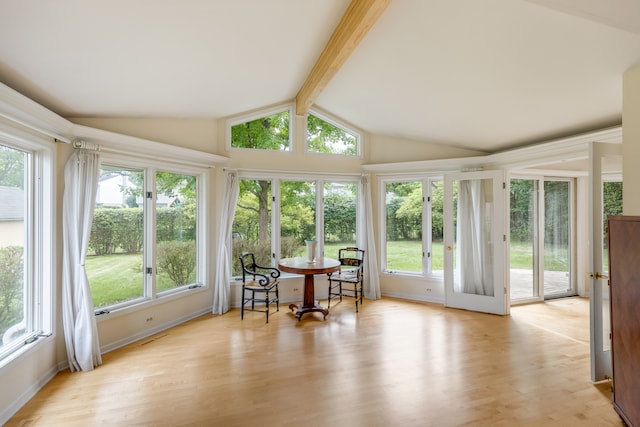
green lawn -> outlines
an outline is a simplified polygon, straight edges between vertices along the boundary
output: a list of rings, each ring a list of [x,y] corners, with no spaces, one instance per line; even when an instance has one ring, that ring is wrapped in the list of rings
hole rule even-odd
[[[85,266],[91,287],[93,301],[96,308],[102,307],[140,297],[143,291],[142,254],[116,254],[98,257],[94,256],[87,257]],[[390,270],[413,272],[419,273],[421,269],[422,247],[419,241],[388,242],[387,249],[387,265]],[[525,242],[511,242],[511,268],[531,269],[533,265],[533,258],[531,245]],[[548,248],[545,258],[545,270],[560,271],[568,271],[568,255],[566,249],[554,251],[553,248]],[[434,271],[443,270],[443,243],[434,243],[432,257]],[[342,243],[325,244],[324,252],[326,257],[337,258],[339,249],[348,246]],[[158,277],[157,289],[161,291],[173,288],[175,284],[162,272]],[[300,256],[305,256],[303,247]]]
[[[86,258],[85,266],[91,289],[92,297],[95,308],[98,308],[133,299],[143,296],[143,287],[142,254],[116,254],[100,256],[90,256]],[[158,274],[157,288],[158,292],[176,287],[173,283],[164,273]]]

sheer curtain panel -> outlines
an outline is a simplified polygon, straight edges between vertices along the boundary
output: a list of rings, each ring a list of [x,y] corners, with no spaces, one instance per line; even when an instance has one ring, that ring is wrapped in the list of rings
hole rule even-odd
[[[364,281],[363,282],[365,298],[377,300],[381,298],[379,274],[375,244],[374,234],[372,200],[370,184],[367,176],[362,176],[359,188],[361,192],[360,199],[364,201],[364,209],[360,209],[361,223],[364,227],[364,232],[359,234],[359,239],[358,246],[365,250],[365,260],[363,268]]]
[[[237,172],[233,171],[227,171],[225,175],[225,192],[222,210],[217,255],[216,274],[213,297],[213,305],[212,312],[215,314],[222,314],[227,312],[230,307],[231,258],[233,251],[231,236],[235,212],[239,194],[239,186]]]
[[[477,179],[473,180],[463,180],[459,181],[458,204],[457,233],[458,244],[457,242],[458,261],[457,265],[459,281],[455,287],[455,291],[471,294],[493,296],[492,275],[491,264],[487,258],[489,257],[488,236],[486,217],[486,199],[484,181]]]
[[[91,230],[100,169],[100,158],[98,150],[74,149],[64,168],[63,223],[63,250],[62,295],[63,325],[70,371],[89,371],[102,364],[94,309],[85,268],[85,261]]]

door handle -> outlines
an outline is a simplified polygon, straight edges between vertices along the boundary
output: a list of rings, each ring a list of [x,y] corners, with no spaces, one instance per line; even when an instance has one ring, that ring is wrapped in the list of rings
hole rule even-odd
[[[597,272],[596,275],[596,279],[607,279],[609,278],[608,275],[602,274],[604,273]]]

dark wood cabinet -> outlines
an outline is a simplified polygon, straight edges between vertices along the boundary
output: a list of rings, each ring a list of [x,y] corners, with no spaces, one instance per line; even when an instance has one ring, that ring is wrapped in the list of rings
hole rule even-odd
[[[611,348],[613,376],[613,404],[616,411],[629,426],[640,426],[640,216],[617,216],[608,218],[609,272],[612,344]]]

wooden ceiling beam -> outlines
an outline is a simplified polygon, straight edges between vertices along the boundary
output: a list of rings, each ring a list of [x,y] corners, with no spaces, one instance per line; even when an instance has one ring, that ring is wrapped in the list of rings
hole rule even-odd
[[[392,0],[352,0],[352,1],[339,23],[310,73],[296,96],[296,114],[301,116],[306,114],[324,88],[355,49]]]

